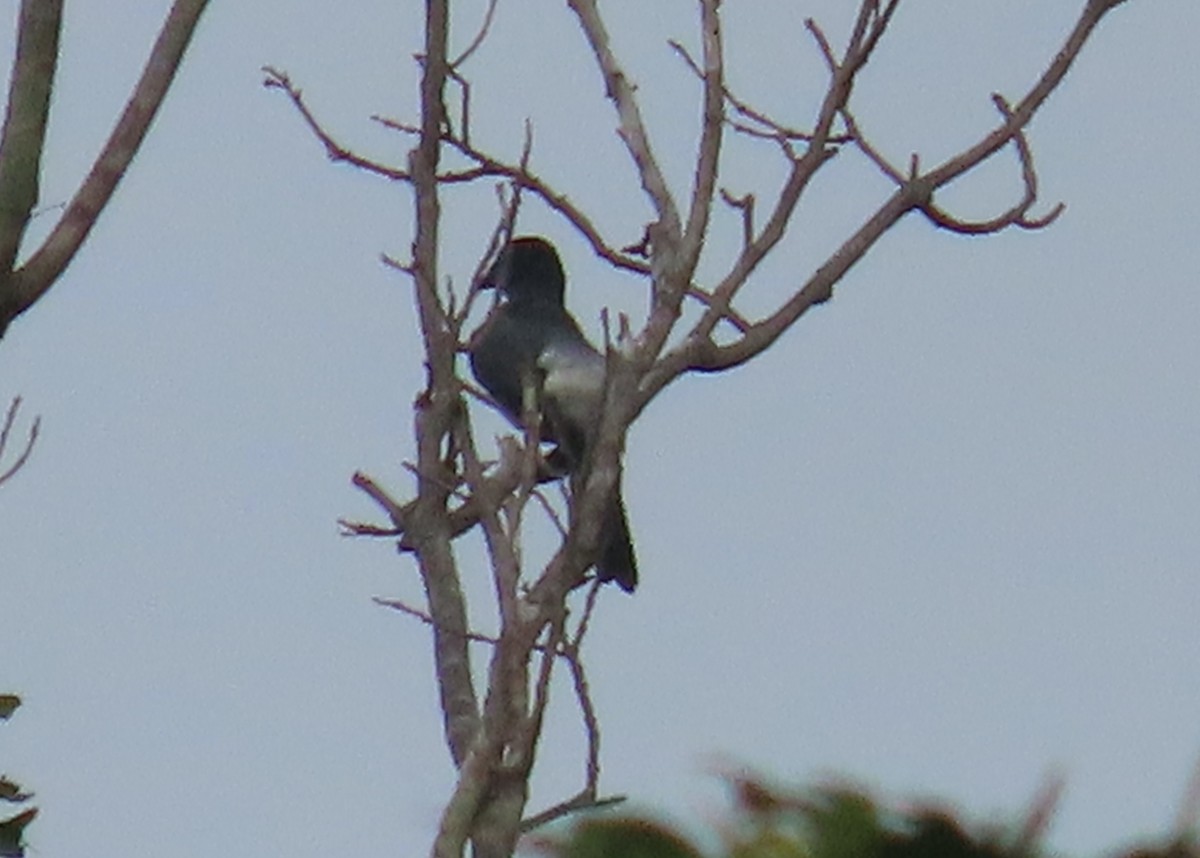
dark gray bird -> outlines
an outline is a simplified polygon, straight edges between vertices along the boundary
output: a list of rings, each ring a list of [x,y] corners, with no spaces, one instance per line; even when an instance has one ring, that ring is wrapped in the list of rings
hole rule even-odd
[[[605,359],[584,337],[575,319],[564,309],[565,275],[556,249],[541,237],[518,237],[507,246],[487,276],[483,287],[497,289],[504,298],[472,338],[469,357],[474,376],[516,425],[521,425],[525,388],[536,391],[543,439],[558,445],[549,458],[573,475],[578,474],[587,456],[591,430],[599,423],[606,373]],[[628,593],[637,585],[637,566],[619,486],[604,511],[596,570],[599,581],[614,581]]]

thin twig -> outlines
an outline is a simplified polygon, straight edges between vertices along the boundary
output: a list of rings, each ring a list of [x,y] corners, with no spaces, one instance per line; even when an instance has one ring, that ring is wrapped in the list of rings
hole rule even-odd
[[[455,59],[449,62],[451,69],[456,70],[482,45],[490,29],[496,9],[498,0],[489,0],[481,26],[467,48]]]
[[[470,141],[470,84],[468,80],[457,72],[453,66],[447,72],[447,79],[457,84],[461,93],[460,105],[461,129],[459,136],[466,141]],[[448,117],[446,133],[452,133],[448,123]]]
[[[343,162],[391,180],[411,182],[413,178],[408,171],[388,166],[356,154],[336,140],[315,117],[304,100],[302,91],[291,80],[287,73],[270,66],[265,66],[261,69],[264,74],[263,86],[270,89],[277,89],[285,93],[302,118],[309,129],[325,149],[328,159],[334,162]]]
[[[1066,781],[1060,776],[1056,775],[1048,778],[1035,797],[1022,825],[1017,841],[1012,850],[1013,855],[1031,855],[1037,853],[1039,844],[1043,841],[1060,801]]]
[[[567,529],[557,511],[555,510],[543,491],[535,488],[531,491],[531,495],[539,502],[547,516],[555,527],[560,537],[565,539],[567,534]]]
[[[724,98],[735,111],[751,124],[740,123],[735,120],[727,120],[730,126],[736,130],[747,135],[764,139],[807,142],[813,138],[812,132],[795,128],[780,122],[736,95],[726,86],[722,86]],[[674,39],[668,40],[668,44],[695,75],[703,81],[704,75],[699,65],[682,44]],[[850,136],[830,137],[829,142],[836,143],[849,142]]]
[[[778,240],[798,198],[815,168],[816,141],[829,132],[830,123],[846,107],[855,74],[864,66],[898,5],[892,0],[880,11],[877,4],[863,3],[845,56],[838,62],[821,28],[811,20],[806,23],[829,66],[832,78],[814,129],[815,142],[796,163],[770,217],[752,247],[743,252],[725,279],[713,291],[713,303],[683,342],[659,359],[640,384],[640,408],[676,376],[689,370],[713,372],[739,365],[764,351],[808,310],[830,298],[834,284],[904,215],[914,209],[933,214],[934,221],[947,228],[964,227],[932,206],[933,193],[1013,142],[1022,160],[1027,192],[1037,186],[1028,178],[1032,173],[1032,160],[1022,132],[1045,99],[1059,85],[1103,15],[1119,4],[1110,0],[1089,1],[1059,52],[1025,97],[1010,109],[998,104],[1005,121],[977,143],[925,173],[914,155],[909,175],[890,198],[814,272],[782,306],[754,325],[737,341],[719,347],[711,340],[711,331],[750,272]],[[1023,228],[1041,228],[1062,211],[1057,206],[1045,218],[1027,218],[1024,200],[1002,217]],[[967,224],[966,229],[994,227],[993,223]]]
[[[404,533],[404,529],[395,526],[386,527],[365,522],[356,521],[344,518],[338,518],[337,523],[340,529],[340,534],[344,536],[395,538],[400,536]]]
[[[693,189],[688,209],[686,225],[679,250],[680,260],[672,267],[674,276],[687,284],[692,281],[707,235],[718,174],[724,135],[726,89],[724,75],[724,57],[719,8],[720,0],[700,0],[700,23],[703,48],[703,118],[697,155],[695,160]],[[656,291],[668,290],[659,297],[673,308],[677,305],[675,283],[655,283]]]
[[[372,601],[380,606],[387,607],[413,617],[432,627],[438,626],[436,620],[427,612],[412,606],[398,599],[379,597],[373,597]],[[469,630],[464,631],[443,628],[447,633],[458,634],[470,641],[492,645],[496,645],[500,642],[497,637]]]
[[[603,238],[590,218],[565,195],[555,190],[547,183],[527,168],[505,163],[477,149],[457,137],[450,137],[445,141],[463,155],[476,164],[475,168],[463,171],[446,173],[439,177],[439,181],[448,182],[471,181],[488,176],[506,178],[533,192],[549,206],[567,219],[589,242],[596,254],[616,267],[644,275],[649,273],[649,265],[617,250]]]
[[[652,150],[632,84],[612,51],[609,35],[598,10],[595,0],[568,0],[568,4],[579,20],[586,39],[594,55],[605,84],[606,95],[612,102],[618,116],[619,134],[638,172],[643,189],[657,213],[659,224],[671,240],[677,241],[682,233],[681,220],[673,197]]]
[[[496,186],[501,209],[501,215],[489,239],[487,249],[477,263],[463,308],[454,318],[456,336],[467,319],[484,284],[485,276],[513,235],[521,201],[522,182],[512,178],[509,182],[510,192],[506,200],[503,185]],[[520,162],[517,168],[521,174],[527,174],[533,146],[533,124],[527,119],[524,126],[525,134]]]
[[[1037,218],[1028,218],[1028,211],[1038,200],[1038,180],[1033,161],[1033,156],[1023,126],[1013,130],[1012,141],[1017,151],[1022,174],[1024,193],[1022,199],[1007,210],[993,218],[983,221],[969,221],[951,216],[931,201],[921,209],[928,219],[938,227],[962,234],[977,235],[994,233],[1013,225],[1028,230],[1042,229],[1053,223],[1065,209],[1065,204],[1059,202],[1044,216]],[[1012,108],[1000,94],[993,94],[992,101],[1006,122],[1013,119]]]
[[[401,466],[420,480],[425,479],[437,484],[449,494],[453,495],[464,501],[470,500],[470,495],[462,490],[461,484],[453,480],[444,478],[439,472],[424,473],[417,465],[404,460]]]
[[[24,449],[18,455],[11,466],[0,473],[0,484],[4,483],[15,475],[28,461],[39,435],[41,418],[39,415],[34,417]],[[6,414],[3,426],[0,430],[0,456],[5,452],[16,417],[22,402],[22,397],[14,397]]]
[[[585,786],[574,796],[522,821],[521,832],[528,832],[564,816],[583,810],[604,807],[625,801],[625,796],[615,796],[597,799],[600,768],[600,727],[591,698],[584,668],[578,652],[588,629],[602,584],[598,580],[592,582],[587,594],[583,614],[576,630],[569,640],[563,643],[560,654],[566,661],[572,677],[572,682],[583,720],[587,744],[587,755],[585,775]]]
[[[725,204],[741,213],[743,240],[743,247],[747,247],[753,242],[754,236],[753,215],[754,217],[755,195],[748,192],[740,197],[736,197],[723,187],[720,192],[721,199]]]
[[[853,114],[847,105],[842,107],[841,115],[850,136],[858,148],[889,178],[897,185],[903,185],[906,180],[904,176],[873,146],[862,132]],[[909,174],[911,178],[915,174]]]
[[[628,798],[623,795],[617,795],[600,798],[595,798],[592,793],[585,789],[572,798],[548,808],[529,818],[522,820],[520,827],[521,833],[527,833],[573,813],[588,810],[601,809],[625,802]]]

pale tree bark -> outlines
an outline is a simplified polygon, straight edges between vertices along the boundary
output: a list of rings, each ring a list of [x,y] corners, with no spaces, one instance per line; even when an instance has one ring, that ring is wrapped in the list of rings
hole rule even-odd
[[[39,200],[39,180],[51,96],[58,59],[58,46],[63,14],[63,0],[21,0],[17,44],[10,83],[6,116],[0,143],[0,338],[14,319],[26,311],[53,286],[79,250],[135,156],[177,72],[185,50],[208,0],[175,0],[135,89],[101,153],[48,237],[24,264],[19,264],[21,244],[32,213]]]
[[[627,427],[664,387],[686,374],[721,372],[758,357],[814,306],[831,298],[833,287],[904,215],[919,212],[935,228],[971,235],[1047,227],[1063,211],[1060,204],[1037,216],[1038,180],[1025,127],[1064,77],[1103,16],[1125,0],[1087,0],[1072,30],[1035,85],[1015,102],[993,94],[998,123],[975,143],[942,163],[926,169],[916,153],[899,167],[865,133],[850,104],[856,78],[874,54],[902,4],[897,0],[859,0],[849,38],[838,50],[813,19],[805,27],[829,74],[825,91],[808,122],[784,122],[757,109],[726,86],[720,0],[698,0],[699,56],[673,42],[675,50],[700,81],[702,122],[688,197],[677,200],[659,165],[634,85],[616,55],[596,0],[567,0],[615,113],[614,122],[655,220],[648,224],[627,224],[628,233],[645,236],[636,246],[621,247],[605,237],[588,214],[532,167],[529,131],[520,158],[505,160],[478,147],[470,138],[465,97],[453,122],[445,102],[449,79],[467,92],[465,64],[486,35],[498,4],[491,2],[479,31],[461,57],[448,59],[449,1],[427,0],[419,124],[375,118],[416,142],[407,165],[384,164],[358,154],[322,125],[285,71],[265,67],[265,85],[283,91],[330,158],[413,188],[417,216],[412,262],[383,259],[413,279],[428,370],[427,384],[415,403],[416,497],[402,502],[364,473],[354,483],[379,504],[390,524],[341,522],[348,533],[394,539],[400,551],[415,554],[427,599],[424,608],[389,599],[378,600],[431,626],[446,743],[458,776],[432,849],[438,858],[462,855],[469,842],[477,858],[510,856],[521,833],[572,812],[621,800],[599,797],[599,724],[579,652],[599,591],[594,581],[572,623],[567,598],[582,585],[597,548],[602,511],[619,478]],[[485,468],[471,432],[466,395],[487,400],[455,372],[455,353],[464,349],[464,328],[477,286],[459,302],[437,290],[439,186],[500,179],[511,185],[473,284],[511,234],[522,195],[533,195],[573,226],[602,259],[647,278],[651,311],[638,331],[623,316],[606,334],[608,372],[601,424],[563,523],[540,493],[536,426],[531,418],[524,437],[502,440],[498,464]],[[748,318],[735,305],[763,260],[780,244],[814,176],[831,160],[855,154],[868,159],[895,188],[890,196],[770,312]],[[552,674],[559,664],[570,672],[588,747],[583,786],[577,794],[533,816],[524,815]],[[937,191],[1003,150],[1012,150],[1019,173],[1019,198],[1010,208],[985,221],[963,221],[937,204]],[[786,166],[786,177],[763,215],[752,194],[737,195],[720,186],[721,146],[731,132],[773,148]],[[492,637],[470,630],[453,540],[479,526],[491,560],[499,634]],[[743,244],[710,285],[696,280],[713,209],[719,200],[741,217]],[[558,551],[541,570],[522,570],[519,549],[522,516],[539,508],[546,507],[563,535]],[[491,648],[486,683],[477,690],[470,669],[470,643]],[[468,168],[441,169],[439,158],[445,149],[467,159]],[[681,331],[684,304],[699,302],[700,318]]]

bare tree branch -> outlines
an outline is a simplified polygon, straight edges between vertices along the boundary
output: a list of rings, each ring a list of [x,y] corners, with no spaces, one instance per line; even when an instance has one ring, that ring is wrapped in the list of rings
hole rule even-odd
[[[429,0],[427,7],[426,38],[421,83],[421,135],[410,157],[412,180],[416,193],[416,232],[413,248],[413,281],[429,373],[427,388],[416,402],[415,417],[419,473],[417,497],[408,520],[408,532],[412,536],[422,580],[433,618],[435,664],[447,743],[456,766],[463,769],[480,729],[479,706],[474,688],[466,637],[466,610],[450,545],[450,530],[446,504],[451,492],[445,487],[456,479],[442,452],[463,407],[454,373],[456,343],[437,295],[437,254],[440,212],[437,178],[441,134],[445,119],[444,96],[447,72],[448,0]]]
[[[509,194],[505,195],[505,185],[497,184],[496,191],[502,213],[489,239],[487,248],[480,258],[472,275],[468,293],[459,312],[452,311],[455,338],[461,342],[461,330],[469,316],[474,303],[484,285],[485,277],[503,249],[513,236],[522,198],[522,185],[515,180],[508,184]],[[527,119],[524,127],[525,137],[518,169],[523,174],[527,174],[533,146],[533,132],[532,125]],[[483,396],[489,404],[495,407],[481,390],[473,389],[475,396]]]
[[[723,319],[728,322],[738,331],[744,333],[749,330],[751,323],[734,308],[722,306],[720,310]],[[708,307],[713,307],[716,300],[711,293],[698,286],[691,286],[685,295],[698,301]]]
[[[0,332],[19,311],[20,301],[9,281],[26,227],[39,196],[39,177],[51,96],[57,64],[63,0],[22,0],[19,13],[17,44],[9,87],[8,104],[0,145],[0,271],[3,275],[3,314],[0,318]]]
[[[521,833],[527,833],[569,815],[583,811],[604,809],[625,802],[628,798],[623,795],[618,795],[601,798],[595,797],[586,788],[571,798],[552,806],[521,822]]]
[[[309,129],[325,149],[327,157],[334,162],[344,162],[356,167],[394,181],[412,182],[412,177],[408,171],[391,167],[358,155],[338,142],[315,117],[304,100],[302,90],[292,82],[287,73],[271,66],[265,66],[261,69],[264,74],[263,86],[269,89],[278,89],[285,93],[302,118]]]
[[[497,6],[497,0],[490,0],[479,30],[466,49],[455,59],[449,63],[450,67],[456,70],[467,61],[484,42],[490,29]]]
[[[1065,209],[1065,204],[1060,202],[1041,218],[1028,218],[1028,212],[1038,198],[1038,182],[1031,151],[1022,126],[1014,131],[1013,139],[1021,165],[1024,193],[1022,200],[996,217],[985,221],[971,222],[952,217],[931,202],[922,208],[923,213],[936,225],[954,232],[976,235],[997,232],[1010,226],[1033,230],[1045,228],[1055,221]],[[1012,111],[1006,100],[998,94],[993,94],[993,102],[1006,120],[1012,120]]]
[[[700,0],[703,67],[703,120],[695,171],[695,178],[686,227],[682,240],[679,276],[689,284],[693,279],[707,232],[717,180],[724,127],[724,106],[726,94],[724,79],[724,61],[719,14],[719,0]]]
[[[743,240],[743,248],[747,247],[754,241],[754,230],[753,217],[755,202],[755,197],[751,192],[739,197],[735,197],[723,188],[720,193],[722,201],[732,208],[741,212]]]
[[[962,232],[991,231],[1010,225],[1036,229],[1051,222],[1063,209],[1058,205],[1044,218],[1032,219],[1025,215],[1036,200],[1037,184],[1030,151],[1022,131],[1044,100],[1061,81],[1102,16],[1121,2],[1089,2],[1065,43],[1045,73],[1014,109],[998,97],[994,100],[1005,121],[975,145],[922,175],[915,157],[909,177],[903,177],[862,139],[847,105],[855,74],[866,62],[896,7],[894,0],[878,11],[871,2],[863,2],[846,54],[838,61],[821,29],[811,19],[807,23],[833,75],[814,132],[814,141],[797,163],[766,226],[752,244],[744,249],[728,274],[713,291],[713,303],[682,344],[661,358],[641,382],[641,407],[670,380],[685,371],[717,372],[740,364],[763,352],[810,308],[830,298],[833,286],[903,215],[917,208],[941,226]],[[755,266],[779,238],[806,181],[827,156],[815,158],[815,144],[825,137],[835,114],[845,117],[859,146],[899,186],[896,192],[824,263],[792,297],[769,316],[751,325],[738,341],[719,347],[710,339],[713,328]],[[933,193],[995,153],[1010,141],[1018,148],[1026,192],[1021,202],[992,221],[975,224],[952,219],[932,206]]]
[[[451,539],[459,537],[480,523],[483,513],[481,506],[484,498],[504,498],[516,490],[522,485],[524,455],[523,448],[510,435],[499,439],[500,455],[498,464],[488,469],[486,475],[477,483],[468,482],[472,490],[470,496],[447,513]],[[408,533],[416,507],[416,500],[405,502],[398,501],[367,474],[357,471],[351,482],[377,503],[390,519],[391,527],[342,519],[338,522],[347,536],[381,536],[398,539],[397,548],[402,554],[417,551],[416,538]],[[560,477],[548,467],[539,469],[540,481],[556,480]]]
[[[847,127],[848,132],[853,141],[869,160],[877,166],[882,173],[898,185],[903,185],[906,180],[905,176],[882,155],[870,142],[860,128],[848,105],[841,109],[841,115]],[[915,166],[910,172],[909,179],[917,174],[917,170]]]
[[[372,601],[381,606],[387,607],[412,617],[430,626],[436,626],[437,622],[429,613],[413,606],[399,599],[378,597],[373,597]],[[494,636],[468,630],[462,633],[468,641],[493,645],[498,645],[499,639]],[[455,633],[455,630],[446,630],[450,633]]]
[[[207,0],[175,0],[154,45],[142,74],[119,120],[91,169],[55,227],[42,245],[13,276],[9,294],[2,296],[0,303],[10,309],[0,309],[0,335],[9,321],[30,307],[49,289],[71,262],[109,201],[137,152],[172,82],[201,15],[207,5]],[[61,0],[26,0],[26,4],[48,9],[61,5]]]
[[[451,137],[445,141],[478,166],[473,170],[443,175],[442,181],[469,181],[486,176],[503,177],[534,193],[553,209],[565,217],[588,241],[597,255],[619,268],[643,275],[649,274],[649,267],[644,263],[617,250],[602,237],[591,219],[564,194],[558,192],[539,177],[518,165],[506,164],[476,149],[457,137]]]
[[[924,178],[935,188],[940,188],[997,152],[1016,136],[1017,132],[1026,126],[1046,99],[1059,85],[1080,53],[1087,40],[1104,15],[1125,0],[1088,0],[1086,7],[1065,42],[1047,69],[1030,91],[1008,114],[1005,122],[973,146],[927,173]]]
[[[634,89],[612,51],[609,37],[594,0],[568,0],[568,5],[577,16],[603,77],[607,96],[613,103],[619,118],[619,133],[636,167],[643,188],[657,212],[660,227],[665,230],[665,236],[675,243],[681,235],[681,222],[677,207],[651,149],[649,140],[634,93]]]
[[[0,471],[0,485],[4,484],[18,472],[28,461],[38,437],[40,429],[40,416],[35,416],[29,432],[25,447],[19,452],[11,465],[7,468]],[[3,424],[0,428],[0,458],[5,454],[10,438],[10,434],[13,427],[22,402],[21,396],[13,399],[5,416]]]
[[[736,95],[726,86],[723,91],[725,101],[747,122],[740,122],[726,118],[726,122],[734,129],[749,136],[776,141],[807,141],[812,139],[812,133],[792,127],[780,122]],[[696,76],[703,82],[705,75],[697,62],[680,42],[672,39],[668,44]],[[849,142],[849,136],[831,137],[829,142]]]
[[[864,43],[876,44],[890,20],[890,12],[869,26],[871,2],[864,0],[843,60],[839,64],[829,52],[827,58],[831,68],[831,80],[819,110],[812,137],[803,155],[793,161],[791,170],[773,209],[761,231],[742,251],[730,270],[713,292],[713,300],[684,343],[660,361],[639,383],[638,411],[672,378],[685,370],[703,368],[693,359],[701,352],[713,346],[711,335],[716,326],[727,314],[734,298],[761,261],[782,239],[795,208],[813,176],[836,152],[829,145],[833,123],[849,98],[855,76],[868,59],[870,53],[864,53]],[[670,306],[656,306],[646,327],[647,351],[649,358],[657,355],[674,325],[675,318]],[[823,34],[810,19],[806,24],[827,53],[830,49]]]

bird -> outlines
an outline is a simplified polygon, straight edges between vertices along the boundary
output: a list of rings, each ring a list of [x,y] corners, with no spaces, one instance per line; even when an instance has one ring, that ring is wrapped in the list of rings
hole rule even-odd
[[[473,375],[514,425],[522,426],[526,389],[534,390],[543,440],[557,445],[547,458],[549,463],[572,477],[579,476],[590,452],[591,432],[599,424],[605,386],[606,366],[605,358],[587,339],[565,306],[566,277],[558,252],[550,242],[539,236],[522,236],[511,239],[481,283],[481,288],[494,288],[503,298],[472,337],[467,349]],[[613,581],[626,592],[633,593],[639,577],[627,516],[618,486],[603,509],[596,574],[601,582]]]

